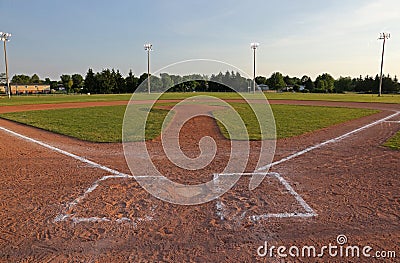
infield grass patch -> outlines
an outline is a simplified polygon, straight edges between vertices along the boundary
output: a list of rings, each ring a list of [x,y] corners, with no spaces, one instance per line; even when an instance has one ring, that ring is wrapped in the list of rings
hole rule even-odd
[[[275,119],[276,131],[276,138],[278,139],[296,136],[331,126],[337,124],[366,116],[380,112],[377,110],[334,107],[307,106],[291,105],[270,105]],[[250,140],[268,139],[271,135],[270,131],[265,134],[260,134],[260,129],[257,124],[257,121],[253,112],[248,104],[240,103],[230,103],[237,111],[241,116],[247,128]],[[227,138],[230,138],[224,126],[220,123],[218,123],[223,135]],[[217,112],[216,111],[215,115],[222,114]],[[253,107],[257,107],[256,103]]]
[[[1,117],[21,123],[53,132],[73,137],[82,140],[94,142],[122,142],[122,133],[123,119],[126,106],[121,106],[115,106],[93,107],[84,108],[62,109],[47,110],[24,112],[2,114]],[[146,127],[146,138],[149,140],[156,138],[158,136],[162,126],[162,122],[167,114],[168,110],[156,109],[152,108],[149,114],[149,121]],[[144,139],[135,137],[135,140],[139,140]],[[150,110],[144,107],[142,110]]]
[[[97,107],[47,110],[9,113],[1,114],[0,117],[53,132],[70,136],[83,140],[94,142],[122,142],[122,127],[124,114],[126,106],[107,106],[105,107]],[[277,138],[285,138],[299,135],[310,132],[343,122],[380,112],[376,110],[310,106],[288,105],[270,105],[274,114],[276,126]],[[249,105],[241,103],[230,103],[243,119],[248,131],[251,140],[257,140],[269,138],[271,134],[266,137],[260,134],[260,130],[254,115]],[[149,113],[148,121],[146,124],[146,139],[155,139],[160,133],[162,123],[168,112],[168,110],[153,108]],[[230,138],[223,126],[220,125],[220,129],[225,137]],[[214,115],[223,114],[223,111],[215,111]],[[144,138],[132,138],[136,141]],[[149,110],[147,107],[143,110]],[[167,105],[174,105],[170,103]]]
[[[388,147],[395,150],[400,150],[400,131],[398,132],[392,137],[384,143],[384,146]]]

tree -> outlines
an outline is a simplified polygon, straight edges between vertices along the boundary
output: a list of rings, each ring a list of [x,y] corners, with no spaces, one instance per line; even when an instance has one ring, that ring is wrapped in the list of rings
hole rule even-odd
[[[183,91],[183,86],[180,84],[183,80],[182,76],[178,75],[169,75],[169,76],[174,84],[174,86],[168,91],[175,92]]]
[[[316,78],[314,91],[317,92],[330,92],[330,93],[334,91],[334,83],[335,81],[333,77],[327,73],[323,73],[325,74],[320,75]]]
[[[208,81],[207,83],[208,78],[207,76],[198,74],[189,74],[191,75],[186,75],[182,77],[178,76],[179,77],[175,83],[174,79],[176,79],[171,76],[171,78],[174,82],[174,89],[176,88],[177,91],[189,92],[198,91],[208,91],[209,87],[208,86]],[[179,84],[177,86],[177,83],[181,83]]]
[[[82,76],[79,74],[73,74],[72,77],[72,81],[73,83],[72,88],[74,92],[81,92],[83,88],[84,84],[84,80]]]
[[[142,81],[143,83],[146,79],[147,81],[148,75],[147,73],[142,73],[144,74],[140,75],[138,82],[139,87],[142,83]],[[143,86],[141,89],[144,90]]]
[[[39,76],[37,74],[33,74],[30,79],[30,84],[40,84],[41,81],[40,80]]]
[[[126,84],[125,80],[122,76],[119,70],[115,71],[114,68],[111,73],[112,73],[112,77],[114,80],[114,85],[112,89],[112,92],[115,93],[124,93],[126,89]]]
[[[30,84],[31,78],[29,76],[25,75],[21,74],[23,75],[14,75],[12,79],[11,78],[11,83],[14,84],[22,84],[20,85],[24,84],[27,85],[25,84]]]
[[[170,89],[174,86],[174,83],[172,79],[168,73],[161,73],[160,75],[162,83],[162,90],[165,91],[169,90]]]
[[[73,82],[70,75],[61,75],[60,77],[62,84],[64,87],[67,93],[71,92],[71,88],[73,84]]]
[[[135,92],[136,89],[138,85],[138,78],[136,78],[133,74],[131,69],[128,74],[128,75],[125,80],[126,84],[126,92],[131,93]]]
[[[281,89],[285,87],[286,87],[286,83],[284,81],[283,76],[280,72],[276,72],[271,75],[271,76],[267,81],[267,85],[272,89]]]
[[[43,83],[47,85],[50,85],[52,81],[51,82],[50,78],[47,77],[47,79],[46,77]]]
[[[101,72],[96,74],[96,79],[98,84],[99,92],[99,93],[108,94],[112,93],[116,84],[115,80],[113,77],[113,75],[110,69],[105,69]]]
[[[163,84],[161,80],[161,79],[156,76],[152,75],[150,75],[150,84],[151,92],[161,92],[162,90]]]
[[[387,76],[383,76],[382,81],[382,92],[385,93],[395,93],[398,91],[397,84],[398,86],[397,78],[395,75],[395,80],[391,80],[393,79],[388,75]]]
[[[294,78],[289,77],[291,76],[285,75],[287,76],[283,77],[283,79],[286,84],[286,85],[290,85],[292,86],[296,84],[296,79]]]
[[[248,91],[248,83],[247,79],[241,76],[239,72],[236,72],[233,79],[233,88],[237,91],[244,92]]]
[[[400,84],[396,75],[395,76],[393,80],[393,82],[394,88],[393,93],[400,93]]]
[[[46,85],[49,85],[50,87],[50,93],[57,88],[57,81],[51,81],[51,79],[47,77],[46,77],[44,81],[42,83]]]
[[[255,79],[255,80],[258,85],[262,84],[267,85],[267,78],[262,76],[257,76]]]
[[[96,78],[94,72],[93,74],[93,70],[89,68],[87,73],[85,77],[84,84],[84,92],[87,93],[97,93],[98,91],[98,87]]]
[[[336,92],[341,93],[348,91],[352,91],[353,89],[353,83],[351,78],[349,77],[342,77],[342,75],[339,79],[335,80],[334,84],[335,90]]]
[[[312,80],[309,76],[305,75],[302,75],[304,76],[300,79],[300,85],[304,86],[305,92],[309,92],[313,91],[315,86],[314,85],[313,81]]]

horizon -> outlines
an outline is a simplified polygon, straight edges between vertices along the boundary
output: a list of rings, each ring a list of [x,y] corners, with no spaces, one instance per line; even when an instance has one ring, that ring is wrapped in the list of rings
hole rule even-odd
[[[247,75],[252,76],[252,57],[251,42],[260,42],[257,52],[257,76],[269,77],[275,71],[291,77],[300,77],[307,75],[314,79],[322,73],[328,73],[335,78],[344,77],[375,76],[380,70],[382,43],[378,38],[380,32],[389,32],[392,36],[385,45],[384,75],[399,76],[400,70],[396,65],[400,58],[400,51],[394,48],[400,44],[396,37],[400,29],[400,3],[393,0],[371,1],[337,1],[321,2],[313,0],[293,3],[289,1],[256,1],[251,5],[239,1],[190,3],[183,1],[157,1],[148,6],[145,2],[120,1],[111,5],[108,1],[78,1],[58,2],[43,0],[33,1],[0,1],[0,9],[4,11],[1,31],[12,33],[11,41],[7,43],[7,51],[10,79],[17,74],[31,75],[36,74],[42,79],[58,80],[62,74],[80,74],[84,76],[90,67],[95,73],[107,68],[119,70],[125,77],[131,68],[135,77],[147,72],[147,56],[142,44],[152,42],[154,50],[151,54],[151,74],[173,63],[186,60],[203,58],[222,61],[238,68]],[[210,71],[207,66],[193,66],[166,73],[184,75],[195,73],[209,75],[230,70],[230,67]],[[4,72],[4,58],[2,54],[0,72]]]
[[[228,70],[226,71],[221,71],[209,74],[203,74],[195,72],[190,73],[186,74],[171,74],[167,72],[157,72],[157,74],[149,74],[151,75],[160,78],[160,74],[166,73],[171,76],[174,75],[181,76],[181,77],[193,75],[201,75],[209,78],[213,75],[217,75],[221,73],[224,74],[227,72],[232,73]],[[336,81],[340,78],[345,78],[349,77],[352,79],[359,79],[361,76],[363,80],[368,77],[373,79],[377,77],[379,78],[379,73],[374,75],[370,75],[348,76],[342,76],[336,77],[332,76]],[[307,74],[295,76],[285,74],[282,72],[277,72],[282,74],[283,77],[297,78],[301,79],[304,76],[308,76],[314,82],[318,76],[320,76],[325,73],[329,74],[328,72],[324,72],[314,78]],[[41,81],[45,81],[46,78],[48,78],[47,76],[43,77],[36,73],[29,75],[22,73],[18,73],[10,77],[10,84],[16,84],[11,82],[12,77],[16,75],[25,75],[31,77],[33,75],[37,75]],[[382,76],[383,78],[387,77],[393,80],[397,78],[399,84],[400,82],[399,76],[395,75],[391,75],[388,73],[383,73]],[[113,70],[116,72],[119,70],[115,68],[105,68],[98,71],[93,70],[93,74],[100,73],[104,70]],[[239,73],[241,77],[242,77],[248,80],[252,80],[252,77],[242,75],[239,71],[234,71],[234,73]],[[71,76],[75,74],[80,74],[84,78],[85,78],[87,71],[82,74],[77,72],[70,74],[64,74]],[[272,74],[277,73],[272,71],[271,75],[266,76],[260,75],[256,75],[256,77],[261,77],[270,78]],[[125,74],[119,71],[122,77],[124,78],[128,77],[129,71]],[[134,77],[138,78],[142,75],[148,72],[144,72],[140,74],[134,74]],[[53,79],[49,77],[50,81],[55,81],[60,82],[61,74],[58,79]]]

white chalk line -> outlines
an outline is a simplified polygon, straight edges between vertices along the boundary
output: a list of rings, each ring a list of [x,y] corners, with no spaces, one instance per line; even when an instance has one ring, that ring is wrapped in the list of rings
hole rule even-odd
[[[270,164],[262,166],[263,167],[257,168],[255,172],[260,172],[287,161],[311,151],[326,145],[328,144],[335,143],[341,140],[361,131],[367,129],[385,121],[394,117],[400,114],[400,112],[396,112],[396,113],[366,125],[349,132],[337,137],[309,147],[301,151],[295,153],[278,161],[276,161]]]
[[[254,222],[264,219],[271,218],[286,218],[295,217],[304,218],[318,216],[315,212],[305,201],[291,186],[279,173],[272,172],[266,173],[259,173],[234,173],[214,174],[214,180],[218,180],[220,175],[239,175],[248,176],[257,175],[272,176],[278,179],[278,180],[303,208],[307,213],[291,213],[287,212],[283,213],[269,213],[258,215],[252,215],[248,216],[248,219]],[[225,220],[227,210],[222,202],[219,197],[216,201],[216,214],[221,220]],[[240,217],[235,220],[241,222],[248,211],[244,211]]]
[[[302,218],[318,216],[315,212],[304,200],[280,174],[276,173],[262,173],[262,171],[270,169],[272,167],[280,164],[302,155],[315,149],[320,148],[328,144],[337,142],[354,134],[374,126],[380,123],[387,122],[391,122],[390,119],[400,114],[400,112],[395,113],[383,118],[363,126],[354,130],[332,139],[323,142],[307,148],[282,159],[261,167],[255,170],[254,173],[228,173],[223,175],[236,175],[240,174],[245,176],[258,175],[270,175],[276,177],[285,187],[291,195],[293,195],[300,205],[304,208],[307,213],[270,213],[259,215],[253,215],[249,217],[250,220],[255,221],[270,218],[283,218],[298,217]],[[218,197],[216,207],[216,214],[221,220],[225,219],[226,210],[224,205]],[[216,178],[216,175],[213,176]]]
[[[92,167],[100,169],[108,172],[113,175],[107,175],[95,181],[82,195],[78,197],[74,200],[66,205],[66,208],[63,213],[57,215],[53,221],[56,222],[64,221],[68,219],[75,223],[86,222],[109,222],[113,220],[105,217],[100,218],[98,217],[91,217],[87,218],[83,217],[75,217],[75,215],[67,212],[77,205],[99,186],[102,181],[113,178],[134,178],[134,176],[126,174],[89,160],[85,158],[50,145],[41,141],[31,138],[8,129],[0,126],[0,130],[3,131],[30,142],[34,143],[51,150],[67,156],[87,164]],[[144,218],[136,218],[133,223],[153,220],[153,216],[146,215]],[[116,220],[116,222],[132,222],[132,220],[128,218],[121,218]]]
[[[400,123],[400,121],[385,121],[385,123]]]
[[[113,221],[106,217],[98,218],[100,217],[91,217],[87,218],[83,217],[76,217],[73,213],[69,213],[70,210],[77,205],[84,199],[99,186],[101,182],[109,179],[118,178],[126,178],[130,179],[135,178],[135,176],[127,175],[107,175],[97,180],[80,196],[71,202],[67,204],[65,209],[63,213],[57,216],[54,220],[54,222],[58,222],[63,221],[70,219],[75,223],[86,222],[108,222]],[[123,217],[115,220],[119,223],[124,222],[134,222],[151,221],[155,218],[147,215],[143,218],[138,217],[133,220],[129,218]],[[136,178],[157,178],[161,176],[136,176]],[[154,207],[150,212],[154,213]]]
[[[88,164],[93,167],[96,168],[106,171],[112,174],[124,177],[131,176],[118,171],[97,163],[96,163],[85,158],[68,152],[40,141],[23,135],[15,132],[6,128],[0,126],[0,130],[2,130],[15,136],[31,142],[35,143],[51,150],[59,153]]]
[[[126,174],[89,160],[85,158],[68,152],[40,141],[15,132],[6,128],[0,126],[0,130],[6,132],[30,142],[35,143],[51,150],[88,164],[93,167],[112,173],[113,175],[104,176],[96,181],[80,196],[73,201],[66,205],[69,210],[70,209],[84,199],[90,193],[97,188],[100,182],[112,178],[135,178],[134,176]],[[256,172],[257,171],[262,171],[301,155],[330,143],[336,142],[355,133],[368,128],[385,121],[399,114],[400,112],[396,112],[396,113],[372,123],[335,138],[305,149],[280,160],[256,169],[255,173],[244,173],[241,175],[248,175],[261,174]],[[303,208],[310,213],[304,214],[291,213],[271,214],[267,214],[255,216],[252,216],[253,220],[255,218],[284,217],[307,217],[316,215],[309,205],[305,202],[297,192],[295,192],[288,182],[278,174],[273,175],[278,179],[303,207]],[[73,222],[111,221],[110,219],[103,217],[104,218],[95,217],[85,218],[73,217],[69,214],[64,213],[57,216],[54,220],[56,222],[65,220],[71,218]],[[217,199],[217,211],[220,210],[223,204]],[[129,221],[129,218],[121,218],[116,221]],[[158,176],[143,176],[146,177],[160,177]],[[146,216],[147,220],[148,219],[153,217]],[[146,219],[138,219],[142,221]]]

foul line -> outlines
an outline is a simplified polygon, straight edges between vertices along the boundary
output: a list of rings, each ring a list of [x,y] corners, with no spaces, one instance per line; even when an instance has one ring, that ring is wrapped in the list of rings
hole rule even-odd
[[[279,218],[299,217],[301,218],[318,216],[314,211],[304,200],[280,174],[276,173],[263,173],[262,171],[267,170],[272,167],[280,164],[302,155],[315,149],[319,148],[328,144],[337,142],[354,134],[383,122],[392,122],[388,120],[400,114],[400,111],[393,114],[363,126],[354,130],[332,139],[323,142],[307,148],[282,159],[261,167],[257,169],[252,173],[240,173],[240,174],[244,176],[261,175],[270,175],[276,177],[284,186],[288,191],[298,202],[305,210],[308,213],[274,213],[258,215],[253,215],[248,218],[253,221],[258,221],[263,219],[272,218]],[[222,220],[224,220],[225,214],[225,207],[223,203],[218,198],[216,205],[217,215]],[[237,175],[238,173],[227,173],[226,175]],[[246,213],[245,211],[241,216],[242,220]],[[218,177],[217,173],[214,177],[217,176]]]
[[[102,181],[112,178],[135,178],[134,176],[120,172],[108,167],[89,160],[83,157],[73,154],[61,149],[32,138],[23,135],[8,129],[0,126],[0,130],[6,132],[30,142],[32,142],[51,150],[67,156],[87,164],[94,168],[96,168],[112,173],[97,180],[80,196],[73,201],[67,204],[67,209],[72,208],[85,198],[86,196],[97,188]],[[400,114],[400,112],[396,112],[396,113],[366,125],[347,133],[337,137],[315,145],[293,154],[280,160],[261,167],[254,171],[254,173],[243,173],[243,175],[266,174],[261,172],[281,163],[287,161],[328,144],[337,142],[351,135],[376,125],[383,122],[399,122],[397,121],[386,121]],[[273,217],[277,217],[281,218],[286,217],[312,217],[317,215],[313,210],[295,190],[291,186],[284,178],[277,173],[267,173],[275,177],[276,177],[295,198],[308,213],[282,213],[274,214],[254,215],[250,217],[252,221]],[[54,220],[56,222],[65,220],[69,217],[75,223],[83,222],[104,221],[112,221],[107,218],[92,217],[88,218],[73,217],[73,214],[65,213],[57,216]],[[223,210],[223,205],[221,201],[217,199],[217,211]],[[145,221],[154,219],[150,216],[146,216],[145,218],[137,218],[137,221]],[[132,221],[128,218],[122,218],[118,221]],[[219,213],[219,214],[223,220],[223,213]]]
[[[366,125],[349,132],[337,137],[323,142],[307,148],[301,151],[295,153],[278,161],[276,161],[270,164],[261,167],[255,170],[255,172],[266,170],[272,167],[294,158],[302,155],[315,149],[319,148],[328,144],[337,142],[349,136],[376,125],[394,117],[400,114],[400,112],[396,112],[396,113]]]
[[[134,178],[134,176],[126,174],[89,160],[85,158],[71,153],[40,141],[23,135],[8,129],[0,126],[0,130],[11,134],[15,136],[30,142],[35,143],[41,146],[64,155],[72,158],[87,164],[92,167],[100,169],[112,174],[104,176],[94,182],[82,195],[78,197],[67,205],[63,213],[59,214],[54,220],[54,222],[58,222],[66,220],[71,219],[73,223],[88,222],[107,222],[112,220],[103,216],[103,218],[95,217],[84,218],[80,217],[75,217],[73,213],[68,213],[68,211],[82,201],[90,193],[96,189],[102,181],[112,178]],[[136,218],[135,221],[139,222],[144,221],[148,221],[153,220],[153,216],[147,216],[144,218]],[[128,221],[133,221],[128,218],[121,218],[116,220],[117,222]]]
[[[126,174],[122,173],[118,171],[105,166],[89,160],[80,156],[73,154],[58,148],[45,143],[23,135],[15,132],[6,128],[0,126],[0,130],[2,130],[15,136],[31,142],[35,143],[51,150],[67,156],[80,161],[89,165],[95,168],[97,168],[108,172],[115,175],[122,177],[133,177],[133,176]]]

